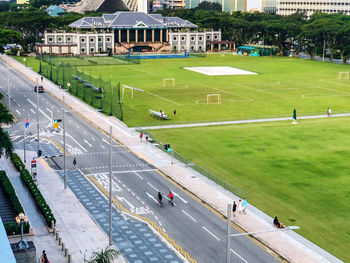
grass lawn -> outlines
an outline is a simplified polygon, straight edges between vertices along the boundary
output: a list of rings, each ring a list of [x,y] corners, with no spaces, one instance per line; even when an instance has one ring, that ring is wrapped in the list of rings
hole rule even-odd
[[[328,107],[332,108],[333,112],[349,112],[350,80],[337,80],[337,72],[342,71],[349,71],[349,65],[332,64],[308,60],[285,57],[245,57],[226,54],[223,57],[219,55],[209,55],[205,58],[148,59],[144,60],[138,65],[105,65],[80,67],[80,69],[97,77],[101,75],[103,79],[124,84],[144,90],[144,93],[134,91],[134,99],[131,99],[131,92],[126,89],[123,100],[124,121],[130,126],[143,125],[155,125],[239,119],[256,118],[271,116],[292,116],[292,110],[296,107],[298,115],[303,115],[325,113]],[[229,66],[258,73],[257,75],[235,76],[209,76],[184,69],[184,67],[194,67],[197,66]],[[162,109],[166,114],[172,115],[173,110],[177,109],[177,116],[169,121],[159,121],[149,115],[148,109],[158,110]],[[206,105],[207,94],[221,94],[222,104],[218,105]],[[176,88],[162,88],[162,82],[164,78],[176,78]]]
[[[241,125],[178,129],[168,129],[152,131],[160,141],[170,143],[174,149],[217,176],[234,185],[249,192],[249,202],[273,217],[277,215],[284,224],[300,226],[299,233],[335,255],[345,261],[350,262],[350,178],[349,174],[350,168],[349,160],[350,156],[350,125],[349,118],[338,118],[336,119],[320,119],[304,121],[299,121],[298,125],[292,125],[288,122],[284,122]]]

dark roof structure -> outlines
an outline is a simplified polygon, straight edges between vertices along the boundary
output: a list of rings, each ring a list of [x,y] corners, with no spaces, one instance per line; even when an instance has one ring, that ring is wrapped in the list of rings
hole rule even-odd
[[[160,14],[148,14],[141,12],[127,12],[122,11],[112,14],[103,14],[102,17],[84,17],[68,25],[73,28],[85,29],[100,28],[122,29],[129,28],[151,28],[155,29],[180,28],[197,28],[196,25],[186,20],[184,20],[178,17],[164,17]]]

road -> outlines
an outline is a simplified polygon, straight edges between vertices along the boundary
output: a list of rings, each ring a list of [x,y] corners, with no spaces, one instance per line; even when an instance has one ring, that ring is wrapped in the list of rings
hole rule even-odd
[[[197,262],[225,262],[226,232],[226,222],[214,212],[209,209],[190,194],[178,187],[157,171],[153,166],[148,164],[116,142],[113,142],[113,181],[114,197],[128,210],[151,220],[159,227]],[[66,148],[68,153],[66,169],[72,171],[72,158],[76,158],[79,171],[86,177],[93,176],[99,184],[108,190],[108,163],[109,137],[72,112],[66,112]],[[18,119],[18,123],[8,129],[9,133],[18,144],[23,143],[24,125],[24,119],[28,117],[30,125],[27,131],[28,141],[35,143],[36,131],[36,103],[37,95],[33,90],[33,84],[24,79],[16,71],[10,70],[10,85],[12,101],[10,109]],[[62,119],[62,104],[48,94],[43,93],[39,95],[39,106],[40,140],[52,141],[56,145],[63,146],[63,137],[61,126],[56,132],[52,127],[52,119]],[[232,238],[231,255],[231,262],[280,262],[278,260],[253,241],[246,237]],[[7,90],[7,74],[6,65],[0,60],[0,90],[4,95],[4,103],[8,103]],[[46,158],[51,167],[59,171],[63,169],[63,157]],[[175,206],[171,207],[166,202],[167,194],[170,189],[174,193]],[[159,190],[164,195],[162,208],[157,204],[156,195]],[[122,251],[132,263],[127,251]],[[236,229],[232,228],[232,233],[239,233]]]

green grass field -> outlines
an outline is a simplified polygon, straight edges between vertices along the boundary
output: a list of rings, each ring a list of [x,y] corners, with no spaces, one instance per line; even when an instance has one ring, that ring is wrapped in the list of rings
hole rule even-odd
[[[169,129],[152,131],[160,141],[170,143],[175,150],[229,183],[249,192],[249,202],[272,216],[278,215],[281,221],[289,225],[301,226],[300,233],[323,248],[345,261],[350,261],[349,251],[350,247],[350,179],[349,174],[350,138],[348,118],[299,121],[298,125],[292,125],[288,122],[180,129]],[[140,126],[270,117],[275,116],[292,116],[292,110],[296,107],[298,115],[325,114],[328,107],[332,108],[333,113],[350,112],[350,80],[337,80],[337,72],[350,70],[349,66],[285,57],[245,57],[226,54],[224,55],[209,55],[205,58],[167,59],[144,60],[138,65],[103,65],[79,67],[79,69],[98,77],[138,88],[143,89],[143,93],[135,91],[133,100],[130,91],[126,90],[123,100],[124,121],[130,126]],[[253,76],[208,76],[183,69],[196,66],[230,66],[258,73]],[[148,109],[162,110],[171,115],[173,110],[177,109],[177,115],[168,121],[157,120],[149,115]],[[212,93],[221,93],[222,105],[206,105],[206,95]],[[176,88],[162,88],[163,78],[176,78]],[[34,59],[28,58],[26,63],[37,71],[40,63]]]
[[[134,99],[131,99],[131,91],[126,91],[123,99],[124,121],[131,126],[157,125],[177,123],[199,122],[237,119],[260,118],[270,116],[291,116],[294,107],[299,115],[303,115],[324,113],[329,106],[335,112],[349,112],[350,80],[337,80],[337,72],[342,71],[349,71],[349,67],[345,65],[339,65],[285,57],[244,57],[227,54],[223,57],[219,55],[209,55],[205,58],[163,59],[143,60],[140,65],[112,65],[83,67],[85,71],[99,77],[101,73],[102,78],[145,90],[145,92],[134,92]],[[194,66],[230,66],[258,73],[258,75],[250,76],[209,76],[183,69]],[[169,121],[159,121],[149,115],[148,109],[158,110],[162,109],[167,114],[171,114],[175,108],[178,114]],[[206,96],[213,93],[221,94],[222,105],[206,105]],[[162,88],[162,82],[164,78],[176,78],[176,88]]]
[[[273,217],[277,215],[281,222],[291,225],[298,225],[301,229],[297,232],[309,239],[346,262],[350,262],[350,178],[349,174],[350,168],[349,162],[350,154],[350,125],[349,118],[339,118],[335,119],[318,119],[298,122],[298,125],[293,125],[289,122],[284,122],[180,129],[151,130],[161,142],[171,143],[172,148],[217,176],[234,185],[249,192],[249,202]]]

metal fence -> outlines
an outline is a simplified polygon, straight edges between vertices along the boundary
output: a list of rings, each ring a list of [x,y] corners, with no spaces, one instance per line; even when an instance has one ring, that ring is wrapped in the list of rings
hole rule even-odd
[[[168,152],[165,148],[165,144],[164,144],[156,139],[154,135],[145,130],[139,129],[141,128],[137,128],[135,129],[139,132],[143,131],[142,132],[149,137],[154,145],[161,149],[169,154],[173,154],[173,157],[177,159],[179,161],[190,167],[201,174],[223,187],[237,196],[241,198],[247,198],[248,200],[248,192],[232,185],[228,183],[209,172],[204,168],[194,163],[193,162],[172,149],[172,152]]]
[[[58,66],[53,66],[53,64],[48,64],[42,65],[40,62],[39,73],[52,81],[61,87],[68,90],[73,95],[81,99],[85,102],[104,113],[116,116],[118,119],[123,120],[123,115],[122,104],[120,96],[120,83],[114,85],[109,81],[104,81],[101,77],[97,78],[92,77],[92,75],[79,70],[71,65],[67,64],[61,64]]]

